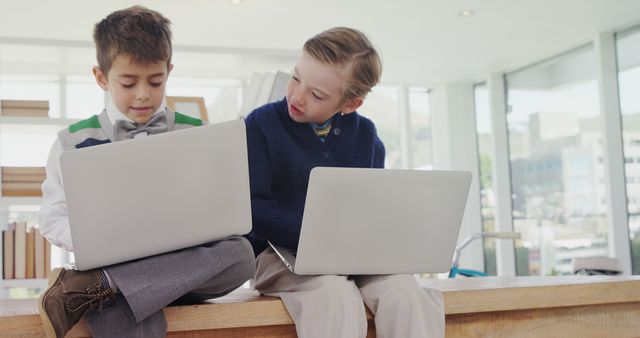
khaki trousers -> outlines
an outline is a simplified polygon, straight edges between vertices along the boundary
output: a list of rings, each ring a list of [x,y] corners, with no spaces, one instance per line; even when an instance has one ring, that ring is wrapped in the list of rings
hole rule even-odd
[[[367,333],[367,326],[364,303],[374,315],[377,338],[439,338],[444,337],[445,324],[443,295],[439,290],[422,290],[413,275],[398,275],[346,276],[335,275],[303,276],[291,273],[270,247],[258,256],[255,280],[255,287],[260,293],[281,298],[295,324],[298,337],[303,338],[327,337],[346,338],[365,337]]]

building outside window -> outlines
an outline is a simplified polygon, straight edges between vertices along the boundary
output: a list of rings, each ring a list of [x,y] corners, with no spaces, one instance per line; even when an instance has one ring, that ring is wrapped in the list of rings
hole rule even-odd
[[[518,275],[554,275],[571,273],[571,259],[577,257],[607,255],[608,251],[606,211],[608,203],[604,183],[604,168],[601,160],[603,153],[599,106],[595,52],[591,44],[507,75],[507,121],[512,190],[514,230],[522,234],[522,240],[516,242],[516,269]]]
[[[474,85],[474,96],[478,150],[480,194],[482,225],[482,232],[495,232],[495,196],[493,188],[493,180],[492,176],[493,164],[493,158],[492,151],[493,147],[489,98],[489,93],[486,84]],[[496,254],[495,239],[485,239],[483,245],[485,272],[491,275],[496,275]]]
[[[622,119],[623,143],[625,163],[627,206],[629,221],[629,232],[631,244],[633,274],[640,274],[640,94],[640,26],[636,28],[617,34],[616,38],[619,90]]]

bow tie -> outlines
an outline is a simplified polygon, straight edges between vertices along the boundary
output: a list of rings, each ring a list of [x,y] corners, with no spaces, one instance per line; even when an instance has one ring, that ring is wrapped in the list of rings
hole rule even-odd
[[[137,134],[141,132],[146,132],[149,134],[155,134],[167,131],[167,119],[165,113],[161,112],[151,117],[150,120],[143,124],[124,120],[117,120],[114,127],[114,136],[116,141],[133,138]]]

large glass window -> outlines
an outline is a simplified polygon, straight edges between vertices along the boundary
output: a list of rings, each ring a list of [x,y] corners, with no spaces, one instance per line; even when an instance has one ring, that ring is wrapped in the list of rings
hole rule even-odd
[[[403,164],[401,145],[401,137],[406,134],[401,132],[400,114],[408,114],[407,118],[410,122],[410,130],[405,130],[411,150],[410,157],[414,168],[430,169],[432,165],[431,130],[429,90],[425,87],[408,87],[408,112],[401,111],[400,104],[400,87],[394,86],[377,86],[368,94],[362,106],[357,111],[367,117],[375,123],[378,135],[385,145],[386,155],[385,168],[402,168]]]
[[[626,185],[629,219],[629,230],[631,243],[633,274],[640,274],[640,27],[617,35],[618,74],[623,131]]]
[[[357,111],[372,120],[376,126],[379,137],[385,145],[386,153],[385,167],[390,168],[401,168],[401,162],[400,140],[399,107],[399,87],[391,87],[377,86],[368,94],[362,106]]]
[[[571,261],[573,257],[607,255],[607,224],[605,216],[608,202],[605,195],[602,139],[599,120],[598,86],[595,73],[595,52],[591,44],[552,59],[507,75],[508,112],[507,117],[512,188],[514,229],[522,234],[522,240],[516,243],[516,266],[518,275],[550,275],[571,273]]]
[[[488,88],[485,83],[474,86],[474,96],[476,120],[477,141],[479,158],[480,192],[482,227],[483,232],[495,232],[495,196],[493,186],[492,172],[493,168],[493,156],[492,151],[493,147],[491,121],[491,117]],[[496,275],[496,248],[494,239],[484,240],[484,252],[485,272],[491,275]]]

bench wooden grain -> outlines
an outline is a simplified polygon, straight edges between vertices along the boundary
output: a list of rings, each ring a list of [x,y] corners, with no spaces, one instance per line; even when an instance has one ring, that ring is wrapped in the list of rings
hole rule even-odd
[[[640,276],[621,277],[568,276],[564,277],[524,277],[508,278],[492,277],[426,281],[423,286],[442,290],[445,301],[446,337],[640,337]],[[168,324],[168,337],[296,337],[294,325],[281,301],[277,298],[261,296],[251,290],[239,290],[229,295],[204,304],[185,306],[168,307],[164,309]],[[0,307],[0,337],[43,337],[43,332],[35,300],[1,300]],[[67,337],[88,337],[90,333],[82,321],[70,333]],[[368,313],[369,325],[368,337],[375,337],[375,329],[372,317]]]

